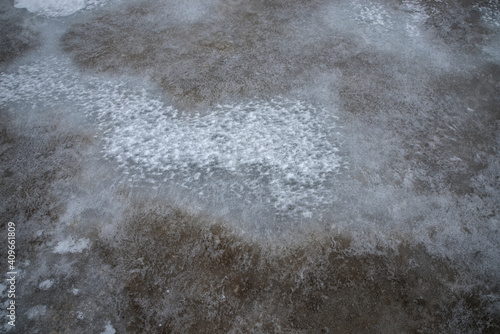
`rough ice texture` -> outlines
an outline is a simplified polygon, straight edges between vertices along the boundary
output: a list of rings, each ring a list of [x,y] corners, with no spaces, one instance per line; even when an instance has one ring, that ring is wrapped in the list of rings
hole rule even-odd
[[[103,3],[106,0],[15,0],[15,7],[20,8],[25,8],[29,11],[37,14],[56,17],[61,16],[67,16],[75,13],[82,9],[87,8],[91,9]]]
[[[145,91],[134,91],[123,83],[110,82],[96,79],[84,80],[80,79],[61,63],[53,59],[43,63],[21,66],[16,73],[0,75],[1,103],[20,101],[36,98],[48,104],[63,98],[90,116],[95,117],[104,134],[103,155],[117,162],[125,175],[133,182],[150,182],[156,186],[169,183],[186,189],[202,197],[213,198],[219,195],[231,201],[237,200],[256,205],[260,200],[265,205],[273,207],[278,215],[310,217],[312,208],[318,210],[329,202],[333,183],[343,164],[339,151],[339,135],[335,115],[330,115],[323,109],[306,102],[275,99],[267,101],[251,100],[244,103],[221,105],[198,114],[180,114],[178,110],[165,104]]]
[[[220,106],[204,115],[182,117],[172,108],[150,105],[138,108],[124,103],[123,107],[100,117],[107,132],[106,155],[118,160],[127,173],[132,170],[131,179],[149,178],[154,182],[155,176],[160,182],[172,179],[183,187],[195,189],[200,195],[213,196],[215,191],[229,198],[238,198],[244,201],[266,198],[275,208],[278,213],[297,212],[307,215],[307,206],[321,207],[328,199],[328,189],[341,165],[336,138],[334,118],[325,117],[324,111],[306,103],[282,100],[253,101],[243,104]]]
[[[338,73],[333,70],[375,47],[381,49],[393,49],[403,44],[411,45],[411,50],[402,47],[397,52],[410,53],[412,57],[424,54],[429,57],[430,66],[440,58],[440,50],[422,42],[421,32],[425,32],[424,22],[427,16],[425,9],[417,3],[404,3],[391,8],[380,3],[361,1],[347,4],[342,2],[320,2],[313,4],[258,1],[244,1],[233,4],[227,1],[213,2],[199,10],[191,9],[200,15],[187,15],[185,9],[175,1],[161,2],[146,1],[139,4],[124,7],[110,13],[104,13],[92,20],[94,28],[90,34],[85,22],[74,24],[62,37],[62,48],[73,55],[75,61],[85,67],[114,72],[125,72],[153,78],[172,99],[176,106],[214,105],[228,98],[245,98],[279,96],[301,87],[304,83],[316,80],[322,85],[321,78],[335,78]],[[305,25],[294,19],[300,16],[304,20],[316,20],[314,25]]]
[[[49,279],[48,279],[44,281],[39,284],[39,288],[43,290],[47,290],[51,288],[54,283],[54,281]]]
[[[116,331],[111,324],[110,321],[107,321],[105,328],[103,332],[100,333],[103,334],[115,334],[116,332]]]
[[[0,3],[0,18],[2,33],[0,36],[0,66],[7,64],[19,57],[34,49],[40,45],[40,34],[36,27],[33,18],[29,15],[23,15],[22,10],[12,7],[12,5],[5,1]]]
[[[174,108],[157,94],[101,73],[97,79],[66,63],[57,48],[37,53],[44,61],[23,60],[0,75],[0,214],[23,223],[17,240],[24,248],[19,266],[22,277],[18,332],[40,332],[199,333],[285,333],[324,332],[353,333],[498,333],[500,326],[500,263],[498,94],[500,71],[494,39],[495,34],[482,1],[475,10],[461,5],[467,1],[374,2],[308,1],[206,1],[222,12],[215,21],[201,1],[164,0],[140,3],[101,18],[83,17],[86,22],[65,35],[63,45],[79,46],[72,55],[77,63],[103,70],[134,68],[164,85],[167,97],[197,99],[209,106],[203,110]],[[153,187],[174,186],[207,196],[242,194],[241,207],[250,207],[243,199],[263,193],[261,201],[278,197],[271,186],[248,193],[230,184],[267,184],[256,174],[243,174],[237,167],[254,162],[268,167],[277,185],[295,197],[295,188],[288,189],[288,176],[303,173],[298,185],[317,179],[323,182],[303,192],[314,196],[324,190],[335,189],[331,198],[317,200],[334,213],[316,225],[306,220],[306,233],[291,233],[291,240],[259,239],[235,231],[234,220],[219,222],[220,207],[213,206],[202,214],[194,214],[195,199],[180,207]],[[306,175],[302,166],[284,167],[285,155],[300,161],[309,156],[307,151],[336,153],[318,160],[332,162],[331,176]],[[296,143],[298,151],[277,147],[273,141]],[[182,149],[173,153],[160,138],[167,138]],[[49,20],[45,29],[60,28],[65,20]],[[214,164],[218,167],[208,182],[202,172]],[[274,226],[250,216],[267,233]],[[58,283],[45,290],[38,287],[48,279]],[[239,157],[231,148],[247,151],[249,156]],[[286,126],[297,127],[302,143]],[[316,171],[323,169],[312,162],[303,166]],[[154,5],[172,10],[168,18]],[[122,122],[130,123],[142,131],[129,130]],[[261,135],[272,142],[262,148]],[[173,170],[180,178],[164,179]],[[203,156],[202,147],[218,157]],[[230,95],[234,101],[219,107]],[[480,51],[488,44],[492,54]],[[275,98],[283,90],[288,98]],[[281,112],[285,119],[270,116]],[[169,135],[182,135],[186,142]],[[248,142],[239,142],[237,132]]]

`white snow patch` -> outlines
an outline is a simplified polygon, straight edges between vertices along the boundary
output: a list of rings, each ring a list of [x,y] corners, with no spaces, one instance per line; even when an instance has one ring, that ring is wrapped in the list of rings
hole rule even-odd
[[[86,238],[75,241],[73,238],[69,238],[69,239],[62,241],[59,242],[54,249],[54,252],[62,254],[67,253],[80,253],[89,246],[90,241]]]
[[[43,290],[47,290],[51,288],[53,286],[54,282],[53,280],[48,279],[44,281],[39,284],[39,288]]]

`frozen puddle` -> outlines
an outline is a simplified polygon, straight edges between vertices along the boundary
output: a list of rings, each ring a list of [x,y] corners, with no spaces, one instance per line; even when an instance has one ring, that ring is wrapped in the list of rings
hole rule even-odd
[[[14,73],[0,75],[0,105],[19,102],[47,106],[61,106],[83,112],[97,120],[104,137],[103,155],[119,164],[124,180],[135,185],[147,184],[174,187],[202,203],[239,209],[261,207],[277,216],[307,218],[329,203],[336,175],[344,165],[339,150],[339,134],[336,128],[336,118],[323,109],[306,102],[277,99],[266,101],[247,101],[243,103],[218,106],[202,113],[185,115],[144,90],[136,91],[125,83],[82,77],[56,59],[40,62],[22,66]]]

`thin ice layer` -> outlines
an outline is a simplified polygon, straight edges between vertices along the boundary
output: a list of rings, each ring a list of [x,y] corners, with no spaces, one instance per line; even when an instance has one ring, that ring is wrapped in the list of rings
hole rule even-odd
[[[40,15],[51,16],[67,16],[77,12],[78,11],[85,8],[92,8],[101,4],[106,0],[16,0],[14,6],[18,8],[25,8],[29,11]]]
[[[326,115],[325,111],[305,102],[280,99],[218,106],[209,111],[195,115],[184,115],[144,91],[134,91],[124,84],[92,79],[85,81],[53,60],[50,62],[21,66],[16,73],[0,75],[1,103],[30,100],[42,100],[44,104],[69,102],[84,112],[95,117],[104,133],[104,155],[118,163],[131,182],[139,184],[149,181],[156,185],[168,183],[181,187],[202,198],[207,197],[211,202],[216,195],[220,202],[235,201],[249,205],[261,204],[275,209],[277,214],[310,217],[313,210],[321,208],[329,201],[332,183],[342,164],[338,146],[338,134],[335,129],[335,117]]]

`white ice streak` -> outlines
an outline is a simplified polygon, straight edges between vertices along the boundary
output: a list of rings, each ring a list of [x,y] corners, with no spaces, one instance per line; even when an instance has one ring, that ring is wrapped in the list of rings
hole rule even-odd
[[[102,5],[106,0],[16,0],[14,6],[17,8],[25,8],[29,11],[37,14],[51,17],[66,16],[70,15],[84,8],[89,9]]]
[[[215,107],[210,111],[194,115],[181,115],[177,110],[144,91],[135,91],[123,83],[80,77],[64,66],[54,61],[21,66],[15,74],[0,74],[0,105],[10,102],[38,101],[42,100],[44,105],[57,104],[80,110],[96,118],[104,135],[104,156],[118,162],[132,182],[152,181],[158,184],[169,182],[205,196],[211,196],[216,190],[226,199],[249,202],[262,201],[275,208],[279,214],[297,214],[310,217],[310,205],[319,208],[329,201],[332,181],[342,165],[338,147],[338,135],[334,117],[309,103],[279,99],[267,101],[256,101]]]

